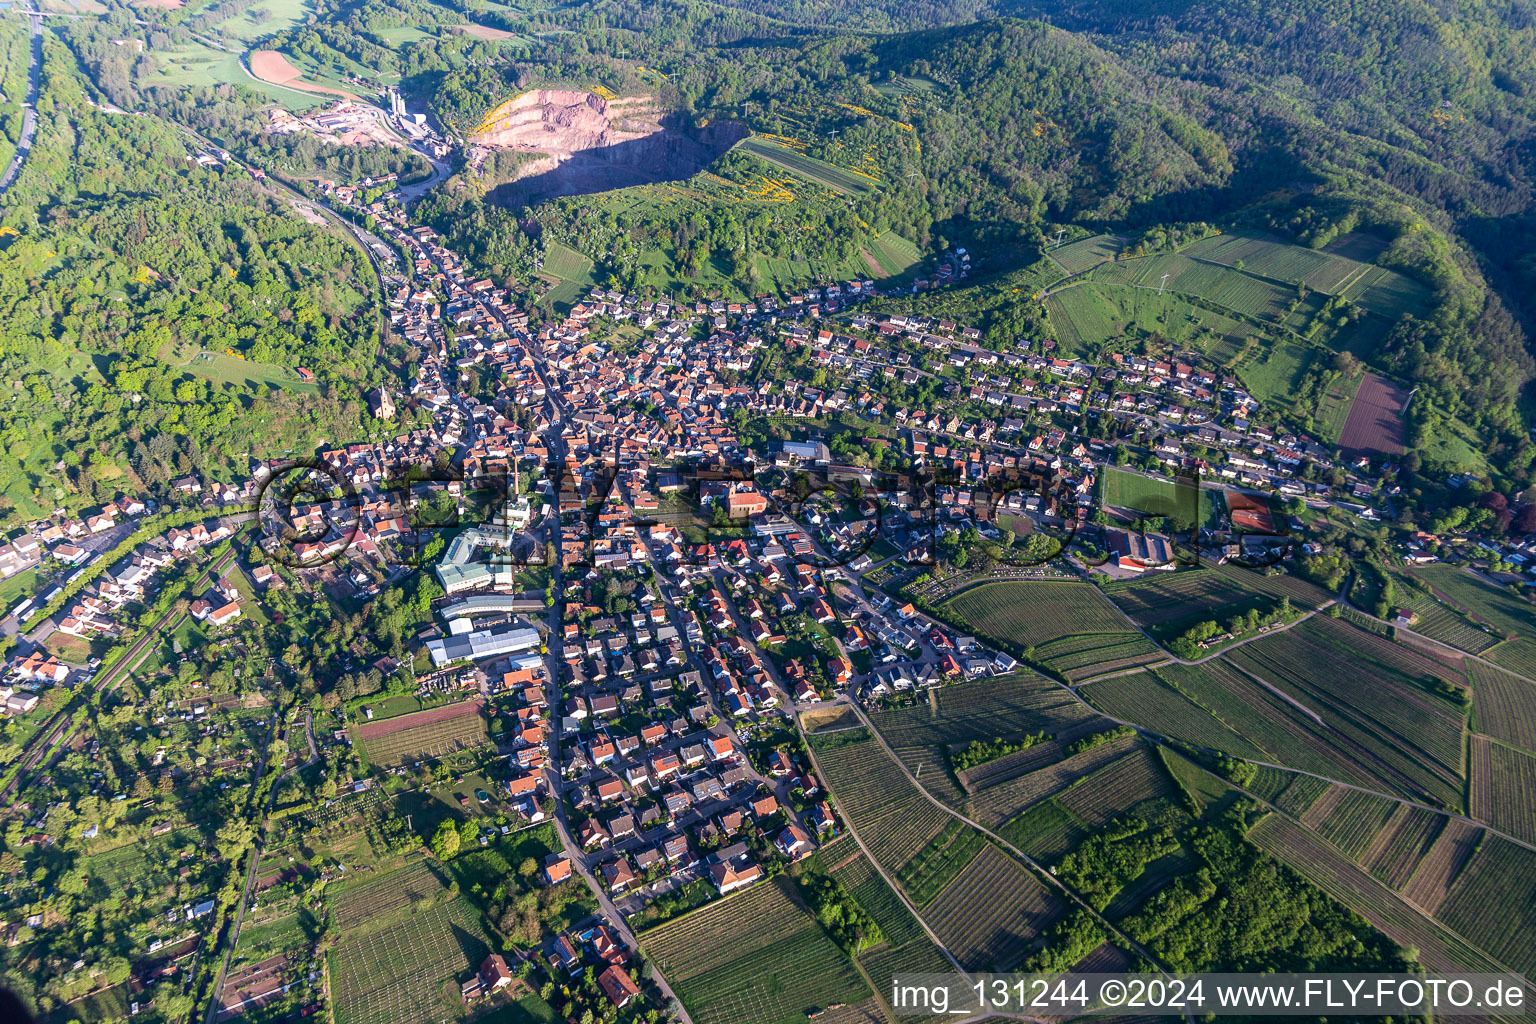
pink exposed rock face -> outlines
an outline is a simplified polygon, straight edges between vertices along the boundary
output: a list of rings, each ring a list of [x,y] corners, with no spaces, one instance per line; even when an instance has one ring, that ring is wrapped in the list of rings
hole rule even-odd
[[[533,89],[501,104],[490,113],[468,143],[486,149],[508,149],[537,156],[522,163],[514,180],[501,183],[494,192],[495,202],[514,207],[561,195],[588,194],[645,183],[686,179],[717,158],[742,136],[744,130],[733,123],[720,123],[697,129],[673,123],[649,96],[608,99],[579,89]]]
[[[636,139],[661,131],[648,98],[619,99],[611,102],[593,94],[576,90],[538,89],[529,91],[502,104],[487,119],[485,130],[472,136],[471,143],[488,146],[543,151],[556,157],[586,150],[601,148]]]

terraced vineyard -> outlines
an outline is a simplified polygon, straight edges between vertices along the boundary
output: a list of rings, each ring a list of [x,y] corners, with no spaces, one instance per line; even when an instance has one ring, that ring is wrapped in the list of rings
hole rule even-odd
[[[1536,853],[1494,836],[1488,836],[1452,886],[1436,915],[1462,935],[1529,978],[1536,974],[1536,944],[1530,940],[1536,933],[1536,897],[1531,880],[1536,877]]]
[[[976,740],[1016,740],[1021,736],[1043,733],[1048,735],[1071,734],[1093,715],[1057,684],[1029,672],[956,685],[934,692],[930,704],[890,711],[871,711],[870,718],[900,759],[931,793],[957,807],[964,798],[964,791],[956,786],[946,769],[952,752]],[[976,771],[988,769],[992,765],[981,765]]]
[[[738,148],[795,173],[812,181],[846,194],[859,194],[869,190],[876,184],[872,178],[846,170],[754,135],[740,142]]]
[[[1474,703],[1477,728],[1479,732],[1519,747],[1536,751],[1536,685],[1496,668],[1472,661],[1468,666],[1474,685]]]
[[[970,799],[970,817],[989,828],[995,828],[1036,802],[1059,793],[1075,781],[1108,765],[1127,754],[1139,742],[1133,737],[1126,737],[1093,748],[1053,764],[980,790]]]
[[[1331,295],[1367,270],[1371,265],[1291,244],[1243,234],[1222,234],[1200,240],[1184,250],[1186,254],[1230,266],[1241,262],[1248,272],[1291,284],[1304,283],[1312,290]]]
[[[899,973],[952,973],[954,967],[927,935],[905,905],[861,853],[832,872],[833,877],[851,894],[879,925],[886,941],[860,954],[858,961],[879,992],[889,992],[893,976]],[[920,1017],[917,1024],[929,1024]],[[928,1020],[935,1021],[945,1018],[935,1017]]]
[[[1380,638],[1330,619],[1314,619],[1286,632],[1271,635],[1228,653],[1225,658],[1271,683],[1292,699],[1314,709],[1329,729],[1360,750],[1361,756],[1381,768],[1372,770],[1391,790],[1410,796],[1426,796],[1447,805],[1459,805],[1463,784],[1463,717],[1446,702],[1425,692],[1408,673],[1388,661],[1410,659],[1419,668],[1436,664]],[[1350,673],[1340,674],[1336,669],[1339,664],[1350,664]]]
[[[873,995],[850,962],[809,914],[791,898],[789,880],[781,876],[642,934],[641,945],[667,976],[695,1020],[709,1024],[751,1020],[774,1024],[803,1021],[806,1013],[837,1003],[857,1003]]]
[[[1494,742],[1482,736],[1473,736],[1471,747],[1471,812],[1472,816],[1524,841],[1536,843],[1536,757]]]
[[[1363,863],[1365,854],[1402,805],[1390,800],[1353,790],[1345,790],[1333,811],[1317,825],[1316,831],[1352,859]]]
[[[424,860],[360,885],[354,884],[339,888],[333,883],[327,892],[331,902],[333,924],[340,927],[349,927],[376,915],[431,899],[445,892],[444,883]]]
[[[1069,273],[1079,273],[1107,260],[1113,260],[1121,249],[1121,242],[1112,235],[1097,235],[1065,244],[1048,250],[1049,257],[1060,265]]]
[[[1473,622],[1487,625],[1501,636],[1510,638],[1487,650],[1485,657],[1527,677],[1536,677],[1536,606],[1508,592],[1484,582],[1467,570],[1445,565],[1415,567],[1408,575],[1430,586],[1436,596],[1469,617]]]
[[[1406,885],[1417,867],[1428,855],[1443,828],[1450,818],[1420,809],[1399,805],[1397,810],[1369,848],[1357,859],[1375,877],[1389,887],[1399,891]]]
[[[1117,816],[1148,800],[1173,797],[1174,793],[1172,783],[1157,756],[1148,748],[1141,746],[1111,764],[1073,785],[1057,798],[1062,807],[1091,826],[1102,826]]]
[[[942,603],[943,611],[957,617],[976,633],[1019,655],[1034,647],[1034,657],[1072,680],[1163,660],[1168,656],[1133,628],[1096,589],[1081,583],[1030,582],[996,582],[973,586]]]
[[[1157,668],[1158,675],[1199,706],[1203,707],[1234,732],[1267,752],[1266,760],[1377,789],[1384,788],[1376,775],[1341,748],[1320,717],[1303,710],[1221,657],[1198,666],[1166,665]]]
[[[920,908],[933,900],[979,853],[985,842],[980,832],[952,818],[941,832],[899,867],[896,877],[913,902]]]
[[[1434,971],[1498,972],[1498,964],[1471,944],[1413,911],[1384,886],[1320,838],[1282,816],[1271,814],[1248,833],[1255,844],[1361,915],[1399,944],[1419,949],[1421,963]]]
[[[1454,818],[1447,821],[1429,851],[1411,875],[1409,881],[1399,889],[1403,896],[1415,905],[1432,914],[1437,912],[1455,881],[1480,845],[1485,830],[1471,824]]]
[[[1034,860],[1045,864],[1052,864],[1091,834],[1087,824],[1068,811],[1055,799],[1047,799],[1035,803],[998,830],[1001,836]]]
[[[1160,669],[1139,672],[1089,684],[1080,691],[1094,706],[1113,716],[1165,735],[1246,758],[1267,759],[1267,753],[1235,732],[1159,678],[1159,673],[1169,666]]]
[[[342,939],[331,954],[330,974],[337,1024],[436,1024],[455,1015],[454,1006],[443,997],[444,987],[475,969],[491,950],[477,914],[466,902],[456,899],[376,930]]]
[[[1059,898],[1012,858],[988,843],[944,893],[927,908],[924,916],[944,944],[969,971],[989,968],[1006,971],[1021,962],[1031,941],[1064,910]]]
[[[885,865],[901,864],[942,830],[949,818],[919,791],[866,732],[837,734],[840,741],[834,748],[817,750],[817,759],[838,807],[850,820],[876,860]]]

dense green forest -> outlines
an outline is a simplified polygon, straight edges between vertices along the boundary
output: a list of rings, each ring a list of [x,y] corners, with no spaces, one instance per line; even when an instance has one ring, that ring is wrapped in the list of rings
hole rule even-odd
[[[377,288],[365,257],[340,235],[305,224],[283,193],[256,182],[241,170],[198,165],[190,138],[154,119],[102,112],[86,102],[80,86],[58,44],[53,44],[38,106],[39,126],[32,154],[0,209],[0,293],[7,328],[0,340],[0,365],[11,385],[0,398],[0,477],[6,485],[0,505],[6,518],[37,516],[54,508],[96,505],[121,493],[166,495],[165,481],[189,471],[243,483],[252,458],[311,448],[321,437],[358,436],[361,392],[377,374],[372,356],[380,340]],[[312,370],[318,383],[304,386],[291,370],[298,365]]]

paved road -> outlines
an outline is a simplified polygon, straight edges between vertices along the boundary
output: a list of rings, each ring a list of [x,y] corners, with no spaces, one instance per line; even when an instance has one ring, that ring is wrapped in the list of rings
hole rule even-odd
[[[26,100],[23,105],[23,123],[15,154],[10,164],[0,178],[0,195],[4,194],[14,180],[30,151],[36,127],[36,117],[35,104],[38,97],[42,56],[42,38],[43,24],[41,15],[31,12],[31,59]]]
[[[568,825],[566,804],[562,791],[559,724],[550,735],[546,780],[551,792],[555,809],[554,819],[564,852],[598,901],[601,911],[609,920],[621,939],[630,949],[638,951],[640,947],[637,937],[602,885],[587,866],[585,852],[574,840]],[[560,683],[564,655],[559,610],[563,601],[563,574],[559,560],[552,567],[552,581],[557,600],[549,612],[546,667],[550,680],[550,703],[557,724],[562,701]],[[535,368],[545,386],[552,417],[551,429],[548,433],[553,464],[562,465],[566,455],[561,429],[565,417],[543,367],[536,363]],[[652,981],[663,996],[674,1004],[681,1024],[694,1024],[682,1002],[657,966],[653,964]],[[562,525],[557,494],[547,523],[557,549]]]

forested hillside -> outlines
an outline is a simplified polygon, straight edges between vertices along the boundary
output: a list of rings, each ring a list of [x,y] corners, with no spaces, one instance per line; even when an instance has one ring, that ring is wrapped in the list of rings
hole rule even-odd
[[[60,70],[45,75],[36,142],[20,178],[0,207],[0,285],[6,329],[0,337],[0,365],[11,384],[0,398],[0,516],[37,516],[55,508],[100,504],[122,493],[161,493],[170,477],[196,470],[210,478],[244,482],[254,458],[312,447],[320,437],[356,434],[361,390],[372,378],[379,330],[377,286],[363,254],[339,236],[304,223],[284,197],[238,170],[199,166],[189,137],[152,119],[103,112],[87,103],[76,78]],[[305,385],[292,371],[299,365],[311,370],[319,383]],[[63,69],[68,55],[55,43],[49,55]]]
[[[1404,310],[1349,354],[1416,387],[1407,434],[1412,448],[1450,427],[1475,431],[1495,468],[1527,483],[1535,455],[1520,400],[1536,369],[1528,348],[1536,282],[1536,22],[1529,2],[1346,2],[1170,0],[838,0],[830,3],[603,0],[523,5],[324,0],[263,40],[320,77],[398,88],[454,137],[463,137],[498,103],[533,86],[555,83],[653,99],[684,131],[725,123],[754,137],[674,190],[619,189],[598,200],[525,201],[505,184],[520,172],[511,152],[450,177],[419,209],[478,268],[501,279],[538,277],[548,257],[591,265],[568,284],[591,280],[637,290],[754,292],[865,271],[878,254],[895,270],[956,243],[988,257],[975,297],[956,308],[987,308],[993,336],[1049,334],[1045,310],[1011,273],[1035,262],[1039,241],[1066,226],[1128,238],[1139,252],[1211,229],[1255,231],[1317,250],[1361,233],[1375,262],[1423,286],[1429,299]],[[215,136],[284,173],[336,175],[423,170],[403,153],[340,151],[262,133],[265,99],[240,84],[187,88],[165,72],[197,35],[222,32],[223,7],[162,11],[122,8],[62,31],[99,90]],[[1342,297],[1328,311],[1341,324],[1361,313]],[[143,53],[111,43],[125,33],[144,39]]]

